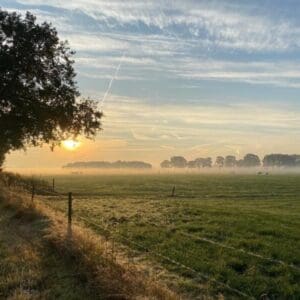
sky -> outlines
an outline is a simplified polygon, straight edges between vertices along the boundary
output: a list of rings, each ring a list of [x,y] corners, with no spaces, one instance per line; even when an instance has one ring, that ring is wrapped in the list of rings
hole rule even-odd
[[[256,153],[262,156],[267,153],[300,153],[300,101],[300,1],[294,0],[213,1],[190,0],[181,1],[84,0],[63,1],[59,0],[0,0],[0,8],[23,13],[29,11],[36,15],[39,22],[51,22],[57,29],[61,39],[69,41],[70,47],[76,51],[75,62],[78,86],[82,96],[93,98],[99,102],[99,108],[104,111],[103,128],[94,141],[82,140],[81,146],[75,151],[67,151],[62,148],[51,152],[48,146],[13,152],[7,157],[6,167],[58,167],[72,161],[101,160],[143,160],[155,164],[174,155],[182,155],[189,159],[200,157],[232,154],[241,157],[249,152]]]

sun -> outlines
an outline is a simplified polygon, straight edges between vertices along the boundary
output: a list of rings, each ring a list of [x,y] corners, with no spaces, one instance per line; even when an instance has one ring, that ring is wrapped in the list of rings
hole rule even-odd
[[[79,147],[81,143],[78,141],[70,139],[71,140],[65,140],[62,142],[62,146],[67,150],[71,151],[75,150]]]

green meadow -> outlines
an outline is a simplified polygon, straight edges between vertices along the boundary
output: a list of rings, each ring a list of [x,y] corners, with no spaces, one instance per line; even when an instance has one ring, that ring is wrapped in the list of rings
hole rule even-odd
[[[97,224],[108,229],[116,240],[135,250],[138,255],[145,255],[148,261],[162,266],[172,274],[177,274],[172,283],[174,288],[192,298],[203,295],[217,297],[222,294],[230,298],[248,297],[270,299],[300,299],[300,175],[243,175],[235,174],[225,175],[181,174],[165,175],[79,175],[55,176],[56,190],[61,193],[73,192],[74,219],[83,222],[101,235],[104,231]],[[67,197],[43,196],[42,200],[55,209],[66,212],[67,206]],[[171,196],[174,185],[175,195]]]

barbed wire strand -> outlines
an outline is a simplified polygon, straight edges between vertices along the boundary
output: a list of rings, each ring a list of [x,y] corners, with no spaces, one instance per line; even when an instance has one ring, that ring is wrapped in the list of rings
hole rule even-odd
[[[163,259],[169,262],[182,268],[190,271],[197,275],[198,275],[198,277],[203,279],[203,278],[225,288],[230,291],[235,293],[246,298],[254,299],[253,297],[235,288],[231,287],[231,286],[212,277],[207,274],[198,271],[167,256],[156,251],[151,250],[143,245],[124,236],[125,235],[118,234],[119,237],[133,245],[134,245],[142,249],[147,253],[150,253]],[[99,224],[90,221],[80,216],[75,217],[81,220],[88,224],[92,225],[102,230],[109,232],[109,233],[112,237],[115,234],[111,231],[110,231]]]
[[[179,234],[184,236],[193,238],[204,242],[230,250],[245,254],[263,260],[289,267],[297,271],[300,271],[300,267],[297,266],[293,264],[285,262],[285,261],[273,258],[268,257],[254,252],[232,246],[203,237],[202,237],[188,233],[181,231],[175,231]],[[64,199],[63,196],[67,197],[67,193],[62,193],[60,194],[58,193],[54,196],[59,196],[59,200],[65,201],[65,197]],[[160,227],[160,225],[152,222],[145,222],[149,225],[151,225],[156,227]]]

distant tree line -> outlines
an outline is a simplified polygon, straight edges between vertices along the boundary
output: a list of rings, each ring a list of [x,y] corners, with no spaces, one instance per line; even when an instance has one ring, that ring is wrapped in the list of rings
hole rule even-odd
[[[78,162],[70,163],[62,167],[65,168],[92,168],[111,169],[121,169],[125,168],[130,169],[151,169],[152,165],[151,164],[140,161],[119,161],[121,160],[114,162],[98,161]]]
[[[264,166],[273,167],[273,166],[280,167],[284,166],[289,167],[300,167],[300,155],[296,155],[278,154],[269,154],[271,155],[266,155],[263,160],[263,164]]]
[[[238,159],[232,155],[224,156],[217,156],[214,162],[211,157],[201,158],[197,158],[188,162],[183,156],[174,156],[169,159],[171,160],[165,160],[160,164],[161,168],[210,168],[214,166],[219,168],[228,167],[226,168],[241,167],[258,167],[262,165],[265,167],[300,167],[300,155],[276,154],[269,154],[264,157],[262,161],[257,154],[248,153],[242,159]]]

